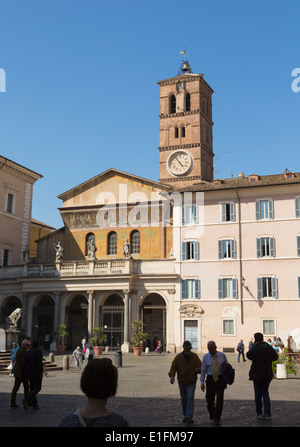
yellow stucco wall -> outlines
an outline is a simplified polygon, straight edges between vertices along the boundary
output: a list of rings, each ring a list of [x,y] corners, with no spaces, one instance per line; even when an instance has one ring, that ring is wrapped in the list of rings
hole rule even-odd
[[[167,188],[162,185],[125,174],[110,172],[92,179],[60,196],[63,201],[63,206],[60,210],[65,224],[65,243],[64,260],[85,259],[86,251],[86,236],[92,232],[95,236],[95,243],[97,250],[95,254],[97,259],[114,258],[123,258],[123,246],[127,239],[130,241],[130,233],[137,229],[140,233],[140,253],[132,255],[136,259],[159,259],[168,257],[173,247],[172,232],[172,227],[165,227],[161,223],[161,209],[152,205],[163,198],[159,194]],[[107,223],[99,224],[99,210],[104,209],[109,205],[116,210],[116,224]],[[108,234],[114,230],[117,234],[117,255],[108,255],[107,246]],[[135,227],[128,219],[135,215],[139,210],[141,205],[141,219]],[[125,210],[126,222],[120,224],[119,205]]]

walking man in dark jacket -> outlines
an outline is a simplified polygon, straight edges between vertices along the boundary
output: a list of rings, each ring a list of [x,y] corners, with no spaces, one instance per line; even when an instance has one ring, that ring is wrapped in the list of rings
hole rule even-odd
[[[24,392],[24,397],[28,399],[29,390],[28,379],[25,364],[25,359],[26,353],[30,346],[29,340],[23,340],[20,348],[16,354],[16,361],[14,369],[14,375],[15,379],[14,384],[11,395],[11,400],[10,407],[20,407],[16,403],[16,396],[21,384],[23,384]]]
[[[278,360],[278,355],[274,349],[267,343],[263,341],[263,333],[254,333],[254,345],[252,349],[247,352],[247,358],[252,361],[252,364],[249,373],[249,381],[253,379],[256,409],[257,415],[259,419],[271,419],[271,404],[269,394],[269,386],[272,379],[273,379],[272,362]],[[261,410],[264,406],[264,412]]]
[[[39,349],[39,341],[32,341],[31,348],[30,350],[26,352],[25,361],[25,365],[30,385],[30,392],[28,398],[23,401],[24,409],[27,409],[27,405],[32,405],[34,410],[38,410],[39,408],[37,401],[37,395],[41,389],[42,385],[42,380],[44,368],[43,363],[43,355],[41,349]]]
[[[189,423],[193,423],[194,400],[197,378],[197,373],[200,373],[201,361],[197,354],[191,351],[192,347],[191,343],[188,341],[184,341],[183,346],[183,351],[176,356],[172,362],[169,374],[171,384],[174,384],[176,372],[178,381],[183,413],[183,422]]]

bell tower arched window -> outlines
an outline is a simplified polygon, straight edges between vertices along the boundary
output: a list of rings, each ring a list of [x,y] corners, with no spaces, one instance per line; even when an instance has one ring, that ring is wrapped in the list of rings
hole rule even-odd
[[[185,111],[190,111],[191,109],[190,97],[190,93],[187,93],[185,97]]]
[[[171,114],[176,113],[176,96],[174,95],[173,94],[170,98],[170,112]]]

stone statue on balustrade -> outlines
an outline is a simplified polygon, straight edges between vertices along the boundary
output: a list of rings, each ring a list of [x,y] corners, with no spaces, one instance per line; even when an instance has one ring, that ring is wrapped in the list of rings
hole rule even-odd
[[[128,240],[129,239],[127,239],[123,246],[123,253],[125,257],[125,258],[129,258],[131,257],[130,248],[130,244]]]
[[[55,261],[57,262],[61,262],[63,257],[63,252],[64,250],[60,243],[60,241],[56,244],[54,244],[54,246],[56,253],[56,257]]]
[[[88,240],[87,247],[87,256],[88,260],[95,260],[96,258],[95,253],[97,249],[95,243],[93,239],[89,241]]]
[[[24,250],[23,251],[23,263],[26,264],[29,262],[29,249],[28,245],[26,245]]]

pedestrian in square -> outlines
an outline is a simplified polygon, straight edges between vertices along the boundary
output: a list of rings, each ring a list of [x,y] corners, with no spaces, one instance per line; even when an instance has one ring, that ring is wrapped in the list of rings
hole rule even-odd
[[[223,374],[228,364],[226,356],[223,352],[217,351],[217,347],[215,341],[208,341],[207,347],[209,352],[204,355],[201,368],[201,374],[200,379],[202,392],[206,391],[206,401],[210,419],[214,421],[215,425],[220,425],[221,418],[224,400],[224,387]]]
[[[238,354],[238,362],[240,362],[240,356],[242,355],[243,360],[244,362],[246,361],[244,353],[245,348],[244,345],[242,338],[238,344],[237,348]]]
[[[262,333],[254,333],[254,345],[252,349],[246,353],[248,359],[252,361],[252,364],[249,373],[249,380],[253,381],[257,417],[260,419],[271,419],[271,405],[269,393],[269,386],[272,379],[273,379],[272,362],[278,360],[278,355],[274,348],[264,341]]]
[[[14,369],[14,376],[15,380],[13,389],[11,395],[11,400],[10,407],[20,407],[16,403],[16,396],[21,384],[23,384],[24,392],[24,399],[27,399],[29,394],[29,383],[26,369],[25,364],[25,359],[26,353],[30,346],[30,341],[26,339],[22,343],[20,348],[16,354],[16,361]]]
[[[174,385],[176,372],[180,394],[183,413],[183,422],[189,423],[193,423],[194,400],[197,378],[197,373],[200,373],[201,361],[196,353],[191,352],[192,346],[189,341],[184,341],[183,346],[183,351],[176,356],[173,361],[169,373],[170,383]]]
[[[32,406],[34,410],[39,410],[40,408],[37,401],[37,395],[40,391],[42,387],[42,381],[44,369],[43,360],[43,356],[42,351],[40,348],[40,344],[38,340],[34,340],[31,344],[31,349],[26,352],[25,361],[25,365],[27,376],[29,380],[30,390],[28,397],[23,400],[23,405],[26,410],[28,405]]]

